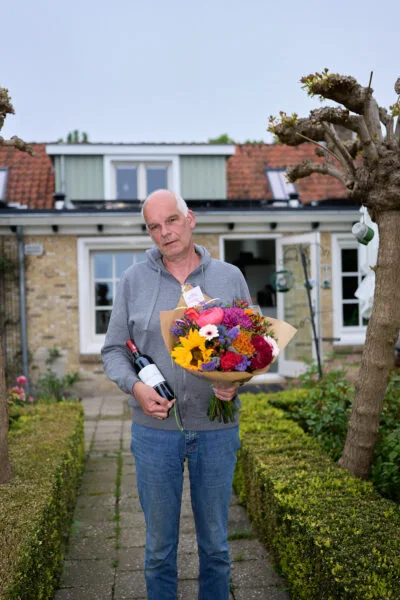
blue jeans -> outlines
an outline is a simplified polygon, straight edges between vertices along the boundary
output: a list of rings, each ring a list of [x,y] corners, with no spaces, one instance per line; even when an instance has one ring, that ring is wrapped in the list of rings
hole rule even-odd
[[[131,448],[135,459],[138,491],[146,522],[145,574],[148,600],[177,600],[177,555],[184,466],[185,458],[188,462],[192,508],[195,521],[199,558],[199,600],[228,600],[230,587],[230,560],[227,536],[228,514],[236,455],[239,444],[238,427],[214,431],[166,431],[139,426],[133,423]]]

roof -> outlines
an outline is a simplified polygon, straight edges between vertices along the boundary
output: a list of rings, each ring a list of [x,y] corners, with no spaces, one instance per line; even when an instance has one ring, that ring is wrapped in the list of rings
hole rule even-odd
[[[19,204],[23,206],[27,206],[29,201],[29,208],[46,209],[53,208],[54,202],[53,197],[55,186],[53,167],[51,159],[47,154],[45,144],[32,144],[34,155],[32,156],[25,152],[18,150],[11,146],[4,146],[0,145],[0,168],[8,168],[7,186],[4,198],[5,202]]]
[[[267,169],[285,169],[289,166],[299,163],[306,159],[321,163],[323,159],[315,155],[315,145],[306,143],[295,147],[278,144],[268,144],[259,143],[237,145],[235,154],[227,160],[227,176],[228,198],[247,199],[272,199],[272,194],[265,173]],[[348,193],[345,187],[334,177],[317,174],[314,174],[306,178],[296,181],[296,185],[301,202],[306,203],[323,200],[329,198],[348,198]]]

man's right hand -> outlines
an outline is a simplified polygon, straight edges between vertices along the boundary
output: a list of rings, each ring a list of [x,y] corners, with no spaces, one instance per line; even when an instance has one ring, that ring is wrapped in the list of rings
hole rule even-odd
[[[168,412],[175,402],[175,399],[168,401],[157,393],[152,387],[147,385],[140,381],[138,381],[133,385],[132,392],[139,403],[144,413],[149,416],[162,420],[168,417]]]

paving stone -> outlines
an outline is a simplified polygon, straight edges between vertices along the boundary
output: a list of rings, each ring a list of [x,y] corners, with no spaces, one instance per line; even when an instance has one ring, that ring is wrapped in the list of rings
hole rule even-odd
[[[114,581],[114,569],[111,562],[107,559],[93,560],[67,560],[64,561],[64,567],[61,579],[61,587],[92,587],[113,585]]]
[[[134,547],[132,548],[120,548],[117,552],[117,558],[118,564],[117,571],[132,570],[144,570],[144,547]]]
[[[253,589],[249,588],[240,589],[242,588],[234,588],[234,599],[237,600],[291,600],[287,590],[272,586],[267,587]]]
[[[108,538],[110,539],[116,536],[115,530],[116,528],[116,523],[109,521],[95,521],[91,522],[85,521],[74,521],[72,531],[72,535],[84,537],[93,537]]]
[[[193,600],[198,597],[198,584],[197,580],[182,580],[178,582],[178,594],[177,596],[178,600]]]
[[[146,589],[145,580],[143,572],[138,571],[126,572],[120,572],[117,570],[115,582],[114,600],[135,600],[141,598],[146,598]]]
[[[112,505],[105,507],[98,506],[95,508],[92,506],[88,506],[76,508],[74,515],[74,520],[81,522],[88,522],[101,520],[102,521],[110,521],[114,519],[115,513],[115,499]]]
[[[253,588],[273,586],[283,586],[282,580],[270,563],[264,560],[255,560],[253,561],[247,561],[233,562],[231,568],[231,577],[233,584],[240,588]]]
[[[91,586],[87,588],[79,587],[70,588],[66,588],[60,589],[55,593],[54,600],[112,600],[112,585],[107,585],[105,586]]]
[[[146,537],[144,524],[142,527],[138,527],[134,530],[130,529],[132,528],[121,529],[119,537],[118,542],[121,548],[125,548],[144,547]]]
[[[197,553],[197,542],[195,536],[192,534],[185,533],[181,533],[179,540],[179,552],[184,553]]]
[[[267,551],[260,542],[256,539],[239,539],[237,540],[230,540],[229,545],[231,557],[233,561],[246,560],[244,561],[264,559],[268,560],[269,555]]]
[[[229,512],[229,517],[228,522],[239,522],[243,523],[243,522],[247,523],[247,527],[249,528],[250,526],[249,520],[246,512],[244,508],[238,505],[230,505]]]
[[[198,553],[188,553],[178,552],[178,578],[183,580],[188,579],[193,579],[197,580],[198,576]]]
[[[75,560],[90,559],[94,560],[103,559],[108,559],[108,564],[112,565],[117,558],[117,552],[115,548],[115,539],[106,539],[98,537],[82,537],[74,536],[69,543],[67,557],[68,560]]]
[[[181,533],[190,534],[195,534],[195,526],[193,517],[191,516],[185,517],[187,516],[181,516],[180,523],[180,531]]]
[[[103,494],[99,495],[89,496],[83,495],[78,497],[76,506],[76,510],[87,509],[92,509],[93,513],[96,514],[96,511],[99,511],[99,520],[102,520],[100,511],[102,510],[115,512],[115,505],[116,499],[114,494]]]

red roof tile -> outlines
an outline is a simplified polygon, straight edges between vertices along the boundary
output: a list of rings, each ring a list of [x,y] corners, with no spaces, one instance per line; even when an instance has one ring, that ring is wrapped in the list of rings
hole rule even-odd
[[[7,202],[19,203],[33,209],[49,209],[54,207],[54,201],[53,196],[55,189],[55,182],[52,162],[50,157],[46,153],[46,144],[32,144],[34,154],[33,156],[9,146],[0,146],[0,168],[4,167],[8,168],[7,186],[4,198]]]
[[[236,146],[235,154],[230,157],[227,162],[227,175],[228,199],[272,199],[272,194],[270,190],[265,172],[269,168],[280,168],[285,169],[289,166],[299,163],[306,159],[316,162],[322,162],[322,158],[315,156],[315,144],[304,144],[294,147],[278,144],[245,144]],[[314,174],[306,178],[297,181],[296,186],[298,190],[300,199],[304,203],[322,200],[329,198],[347,198],[348,194],[345,187],[334,177]]]

